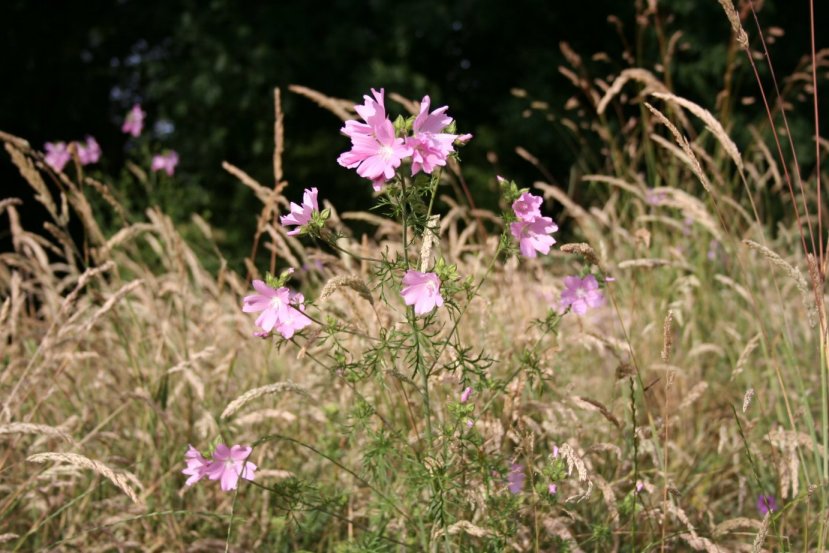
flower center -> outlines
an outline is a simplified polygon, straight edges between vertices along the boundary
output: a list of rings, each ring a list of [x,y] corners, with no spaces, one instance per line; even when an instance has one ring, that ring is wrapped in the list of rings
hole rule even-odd
[[[278,296],[271,298],[269,306],[273,309],[276,310],[282,309],[283,303],[282,299]]]
[[[394,153],[393,147],[389,145],[385,145],[380,148],[379,154],[384,161],[389,161],[392,157]]]

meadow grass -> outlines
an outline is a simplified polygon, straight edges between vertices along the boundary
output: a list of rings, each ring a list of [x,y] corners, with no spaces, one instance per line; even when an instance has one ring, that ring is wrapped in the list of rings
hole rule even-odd
[[[514,254],[502,214],[474,208],[457,159],[419,190],[394,189],[380,209],[340,214],[334,205],[318,239],[291,236],[276,222],[298,191],[284,181],[281,96],[276,90],[274,184],[267,187],[228,162],[223,166],[263,204],[243,274],[231,268],[207,223],[194,214],[188,240],[159,206],[131,214],[108,183],[85,176],[79,163],[57,173],[24,139],[0,132],[6,151],[50,219],[42,228],[24,228],[16,197],[0,200],[14,249],[0,254],[2,369],[0,373],[0,545],[4,550],[161,551],[822,551],[826,548],[829,406],[820,164],[807,173],[783,152],[791,133],[777,131],[786,97],[768,93],[766,108],[773,125],[751,129],[752,141],[739,145],[728,134],[737,100],[728,86],[705,106],[692,102],[670,87],[671,55],[679,39],[670,38],[660,60],[662,72],[633,66],[611,75],[592,75],[580,57],[563,45],[568,64],[561,69],[578,91],[565,116],[526,95],[530,115],[558,117],[573,144],[600,142],[599,161],[578,163],[566,187],[549,179],[519,184],[544,197],[562,230],[550,255],[531,260]],[[240,309],[252,278],[295,267],[290,283],[303,291],[313,324],[289,340],[253,338],[253,317]],[[184,453],[189,443],[204,451],[219,442],[253,444],[257,475],[229,494],[212,485],[184,486]],[[400,274],[409,266],[424,270],[442,262],[458,276],[444,282],[448,306],[418,319],[399,300]],[[565,276],[589,272],[604,278],[605,305],[581,316],[556,311]],[[729,0],[721,0],[733,29],[732,65],[754,64],[751,35]],[[352,103],[299,86],[291,88],[344,120],[353,117]],[[642,8],[645,29],[664,35],[654,3]],[[796,85],[817,87],[817,51]],[[775,496],[776,509],[758,513],[759,496]],[[545,173],[538,153],[518,152]],[[355,220],[372,231],[357,235],[348,225]],[[399,105],[416,113],[418,104],[396,96]],[[121,221],[110,231],[100,221]],[[819,160],[826,142],[815,141]]]

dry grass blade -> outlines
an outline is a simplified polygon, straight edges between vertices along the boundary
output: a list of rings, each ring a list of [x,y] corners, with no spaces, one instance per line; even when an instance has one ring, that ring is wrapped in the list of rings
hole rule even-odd
[[[597,267],[601,267],[600,261],[596,253],[590,245],[586,243],[570,243],[561,245],[560,250],[566,253],[581,255],[587,262],[597,266]]]
[[[712,189],[709,181],[705,174],[697,157],[687,139],[665,115],[650,104],[645,101],[644,105],[656,118],[661,123],[668,128],[677,143],[689,159],[692,172],[697,176],[706,191],[711,193]]]
[[[117,472],[100,462],[75,453],[66,453],[48,452],[33,455],[28,457],[27,461],[40,464],[49,462],[64,463],[77,467],[88,469],[106,478],[122,491],[136,504],[142,504],[133,487],[134,486],[140,487],[140,483],[134,475],[126,472]]]
[[[743,372],[747,364],[751,354],[758,346],[763,335],[759,332],[753,336],[746,345],[739,357],[732,373],[732,379]]]
[[[11,423],[0,425],[0,436],[11,434],[26,434],[56,437],[68,442],[74,443],[74,439],[65,431],[59,428],[47,425],[40,424],[20,423]]]
[[[319,298],[320,301],[326,300],[339,290],[343,288],[349,288],[373,305],[374,301],[370,291],[365,282],[359,277],[355,275],[341,275],[332,278],[327,282],[320,293]]]
[[[737,41],[741,48],[748,50],[749,42],[747,34],[741,24],[740,18],[733,4],[733,0],[718,0],[724,10],[731,25]]]
[[[296,393],[309,398],[311,397],[309,391],[305,388],[291,382],[278,382],[250,390],[240,396],[227,405],[220,418],[225,419],[229,418],[247,404],[261,397],[274,394],[288,392]]]
[[[354,118],[353,106],[353,102],[346,100],[330,97],[312,89],[298,85],[289,85],[289,90],[295,93],[310,99],[318,105],[331,112],[343,121],[346,121]]]
[[[768,511],[764,517],[760,528],[756,537],[752,545],[751,553],[761,553],[763,550],[763,545],[765,541],[768,531],[770,524],[772,512]]]
[[[693,114],[700,119],[719,142],[737,166],[742,173],[743,170],[743,163],[741,155],[736,145],[728,135],[720,122],[707,110],[697,104],[679,96],[669,93],[653,92],[651,96],[661,99],[669,103],[681,106]]]
[[[599,102],[597,108],[597,113],[603,114],[611,100],[619,94],[626,83],[632,80],[639,82],[645,86],[644,93],[653,92],[668,92],[667,87],[649,71],[641,68],[629,68],[622,71],[607,90]]]

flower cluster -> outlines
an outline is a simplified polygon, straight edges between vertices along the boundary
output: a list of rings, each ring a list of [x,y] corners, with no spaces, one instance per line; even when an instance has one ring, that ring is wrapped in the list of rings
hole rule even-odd
[[[294,292],[283,286],[277,288],[272,287],[262,280],[253,280],[253,287],[259,293],[246,296],[243,301],[243,312],[261,312],[255,323],[260,327],[266,335],[275,330],[286,339],[292,338],[295,332],[311,324],[311,320],[304,314],[304,296],[300,293]]]
[[[510,232],[519,243],[519,249],[522,255],[529,258],[535,258],[538,252],[547,255],[556,241],[550,234],[558,230],[557,226],[550,217],[541,216],[540,208],[543,202],[541,197],[524,192],[512,205],[517,221],[510,224]]]
[[[44,149],[46,153],[45,158],[45,162],[56,171],[62,171],[65,166],[72,157],[71,148],[75,150],[79,163],[83,166],[96,163],[100,160],[102,152],[100,146],[93,136],[87,136],[83,142],[75,141],[68,144],[64,142],[51,142],[45,144]]]
[[[205,459],[199,451],[190,444],[185,455],[186,468],[181,472],[189,477],[185,484],[190,487],[206,476],[210,480],[219,480],[221,489],[225,491],[236,490],[239,478],[253,481],[258,466],[246,460],[252,452],[252,448],[248,446],[235,445],[228,447],[224,444],[219,444],[214,451],[212,460]]]
[[[412,135],[398,136],[394,125],[386,113],[384,102],[384,90],[372,90],[372,97],[364,96],[364,104],[355,106],[355,110],[363,122],[352,120],[346,122],[341,132],[351,139],[351,150],[340,155],[337,162],[342,166],[356,171],[360,176],[371,180],[375,190],[381,190],[385,183],[393,178],[404,159],[411,158],[412,177],[420,172],[431,174],[436,167],[445,166],[447,158],[455,151],[454,146],[456,142],[462,144],[471,139],[471,135],[457,135],[446,131],[454,120],[446,114],[448,107],[444,106],[429,113],[431,99],[426,95],[422,101],[419,113],[411,124]]]

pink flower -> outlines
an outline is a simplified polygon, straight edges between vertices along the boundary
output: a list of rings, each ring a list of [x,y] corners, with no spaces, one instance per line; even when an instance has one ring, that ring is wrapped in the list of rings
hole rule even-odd
[[[548,491],[550,495],[555,495],[557,492],[557,485],[554,483],[552,483],[548,485]]]
[[[93,136],[87,136],[85,142],[86,143],[77,142],[75,143],[79,162],[83,165],[93,164],[98,162],[101,156],[101,148]]]
[[[411,154],[411,150],[404,143],[404,139],[396,138],[394,128],[390,120],[386,119],[375,128],[373,134],[366,134],[356,133],[351,136],[353,149],[340,155],[337,162],[342,166],[348,168],[356,168],[358,175],[373,181],[382,179],[386,181],[391,179],[404,158]]]
[[[435,273],[425,273],[414,270],[408,270],[402,280],[404,286],[401,291],[401,295],[406,305],[413,305],[415,314],[420,315],[431,312],[434,308],[442,306],[444,301],[439,292],[441,283],[438,277]]]
[[[297,227],[287,233],[290,236],[298,235],[302,227],[310,222],[314,213],[319,211],[317,199],[318,191],[316,187],[309,189],[305,189],[303,197],[303,202],[301,206],[291,201],[290,208],[290,214],[280,218],[281,225],[286,227],[290,225]]]
[[[470,141],[473,137],[473,135],[469,133],[464,133],[466,134],[458,135],[455,142],[455,143],[459,145],[464,145]]]
[[[466,387],[461,394],[460,399],[460,403],[466,403],[469,399],[471,395],[473,390],[472,387]]]
[[[186,486],[191,486],[206,476],[205,469],[209,462],[202,456],[200,452],[191,445],[190,444],[187,451],[185,454],[185,460],[187,467],[181,472],[189,477],[186,482]]]
[[[508,474],[508,489],[513,494],[519,494],[523,489],[526,477],[523,466],[520,464],[513,463],[510,468],[510,472]]]
[[[361,122],[354,120],[346,121],[342,130],[343,134],[352,138],[356,135],[362,135],[371,136],[375,134],[375,130],[383,123],[386,118],[384,103],[384,89],[377,90],[371,89],[373,99],[366,95],[364,95],[365,104],[361,105],[355,105],[354,109],[365,122]]]
[[[569,276],[564,278],[565,288],[561,295],[560,308],[563,312],[567,307],[571,307],[574,312],[580,315],[584,315],[589,309],[601,306],[604,302],[604,296],[599,287],[596,278],[591,274],[582,279],[577,276]]]
[[[537,217],[530,221],[518,221],[510,224],[510,231],[514,238],[519,241],[519,247],[521,254],[529,258],[533,258],[537,256],[536,251],[544,254],[548,254],[552,246],[557,242],[550,234],[559,229],[550,217]]]
[[[72,157],[65,142],[56,142],[54,143],[46,143],[44,147],[45,151],[46,151],[45,162],[56,171],[60,172]]]
[[[214,453],[213,459],[203,470],[203,476],[207,476],[211,480],[219,480],[222,491],[228,491],[237,489],[239,477],[253,481],[257,465],[245,461],[252,452],[252,448],[248,446],[234,445],[230,448],[223,444],[219,444]]]
[[[139,104],[135,104],[128,113],[122,126],[122,132],[132,135],[133,137],[137,137],[142,133],[144,119],[146,114],[141,108]]]
[[[268,334],[275,329],[286,339],[290,339],[295,332],[311,324],[311,320],[303,314],[304,308],[304,297],[298,293],[291,293],[287,287],[275,289],[267,285],[263,280],[253,280],[253,287],[259,293],[244,297],[242,308],[244,312],[261,312],[256,320],[255,324]]]
[[[163,154],[158,154],[153,156],[151,164],[151,170],[155,172],[162,170],[166,172],[168,176],[173,176],[176,167],[179,161],[179,157],[177,152],[171,150]]]
[[[516,216],[519,220],[519,221],[530,222],[537,218],[541,217],[540,207],[543,203],[543,198],[526,192],[524,192],[519,198],[513,202],[512,207]]]
[[[413,123],[413,135],[406,139],[406,145],[412,149],[412,176],[422,171],[430,175],[436,166],[445,166],[447,157],[455,151],[453,145],[458,135],[441,132],[454,120],[446,114],[448,107],[444,106],[429,114],[430,100],[429,96],[425,96],[422,101],[420,111]]]

